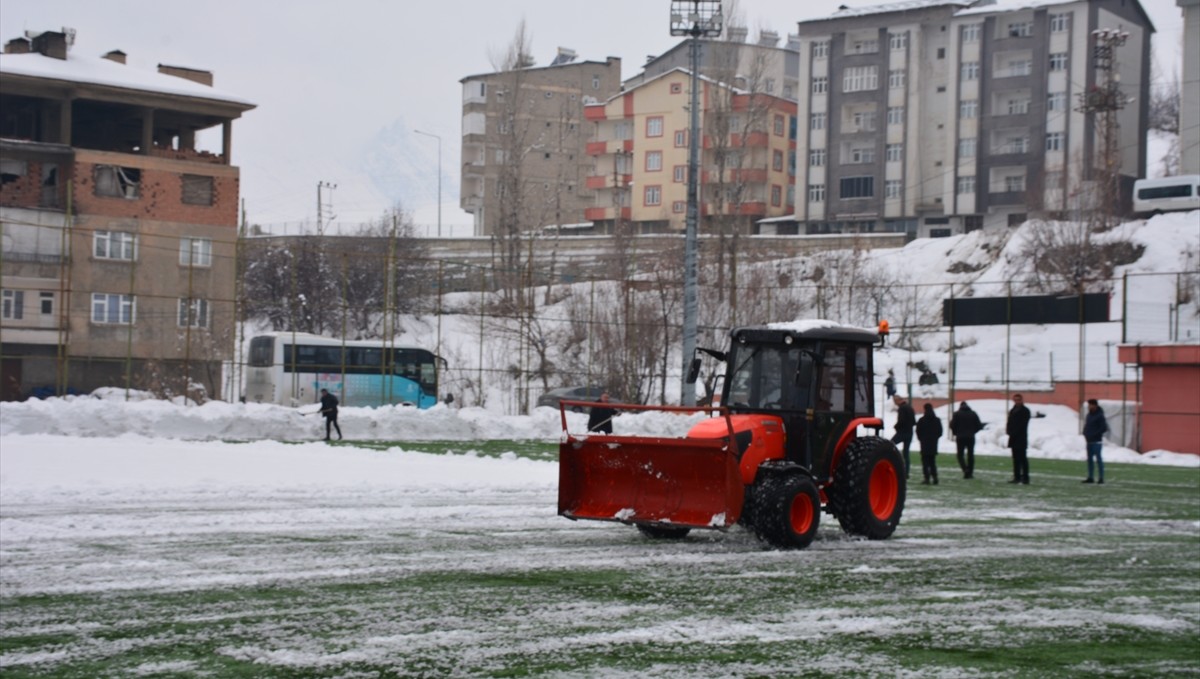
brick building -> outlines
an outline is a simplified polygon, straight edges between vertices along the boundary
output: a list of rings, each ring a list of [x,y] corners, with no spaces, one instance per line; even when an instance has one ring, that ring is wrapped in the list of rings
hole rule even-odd
[[[49,32],[8,42],[0,59],[0,218],[3,236],[2,263],[3,311],[0,321],[0,387],[6,400],[47,393],[86,392],[101,386],[166,389],[179,394],[187,384],[201,384],[210,395],[221,394],[220,366],[232,353],[239,170],[231,164],[232,122],[255,105],[212,88],[211,72],[162,64],[155,73],[125,65],[125,54],[116,50],[100,58],[69,54],[73,32]],[[197,132],[220,129],[220,153],[197,150]]]

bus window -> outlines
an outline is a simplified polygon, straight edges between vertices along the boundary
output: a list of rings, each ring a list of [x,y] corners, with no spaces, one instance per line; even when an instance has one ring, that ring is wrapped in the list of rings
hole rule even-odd
[[[272,367],[274,360],[274,346],[275,338],[271,337],[264,336],[251,338],[248,361],[250,366],[255,367]]]

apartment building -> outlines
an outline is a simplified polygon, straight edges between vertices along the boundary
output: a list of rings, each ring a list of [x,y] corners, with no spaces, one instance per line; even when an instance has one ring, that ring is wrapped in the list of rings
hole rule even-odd
[[[116,50],[101,58],[69,53],[74,33],[66,30],[10,40],[0,58],[0,223],[3,234],[2,264],[3,312],[0,321],[0,386],[5,400],[50,393],[85,392],[104,386],[139,388],[162,386],[180,393],[187,384],[202,384],[211,397],[221,394],[221,362],[230,358],[233,345],[235,255],[240,171],[230,163],[232,122],[255,105],[213,88],[211,72],[160,64],[156,72],[125,65],[126,54]],[[197,150],[197,132],[220,129],[220,152]]]
[[[609,56],[604,62],[588,61],[576,62],[573,51],[561,49],[551,66],[518,68],[506,71],[468,76],[460,80],[463,88],[461,207],[474,217],[474,235],[483,236],[579,223],[585,208],[595,199],[583,180],[592,165],[586,154],[587,135],[583,125],[583,107],[590,102],[605,101],[621,89],[621,59]]]
[[[761,31],[754,42],[747,42],[748,31],[745,27],[727,26],[724,40],[699,40],[699,72],[718,81],[730,83],[736,87],[795,100],[799,84],[799,36],[788,35],[786,43],[781,48],[779,34],[773,31]],[[625,87],[629,89],[677,68],[690,69],[689,40],[683,40],[663,54],[648,58],[641,72],[625,81]]]
[[[1134,0],[1036,0],[990,3],[955,0],[915,0],[838,12],[828,18],[799,22],[802,56],[809,57],[801,71],[799,111],[808,128],[799,138],[796,221],[806,233],[902,231],[925,237],[1021,223],[1030,214],[1071,212],[1096,197],[1106,155],[1099,115],[1080,112],[1081,94],[1103,83],[1106,75],[1098,65],[1091,34],[1104,27],[1129,33],[1113,62],[1129,102],[1118,113],[1116,148],[1123,196],[1144,171],[1151,23]]]
[[[585,107],[585,118],[593,125],[587,152],[594,165],[585,182],[596,198],[584,215],[602,232],[612,232],[619,222],[628,222],[637,233],[678,232],[686,228],[690,71],[678,68],[646,80],[607,101]],[[701,233],[713,233],[717,228],[744,233],[757,233],[759,221],[793,213],[792,179],[795,143],[795,102],[778,96],[749,92],[706,77],[700,77],[700,119],[702,156],[700,160]]]

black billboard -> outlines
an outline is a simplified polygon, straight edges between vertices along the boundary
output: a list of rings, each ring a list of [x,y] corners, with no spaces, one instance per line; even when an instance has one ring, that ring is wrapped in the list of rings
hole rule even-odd
[[[1079,296],[1030,296],[945,299],[943,303],[943,326],[963,326],[1023,324],[1094,323],[1109,321],[1109,293],[1089,293],[1083,295],[1082,304]]]

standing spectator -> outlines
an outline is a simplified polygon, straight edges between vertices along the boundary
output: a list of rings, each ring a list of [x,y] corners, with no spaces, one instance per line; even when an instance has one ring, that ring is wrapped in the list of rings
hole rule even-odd
[[[1013,471],[1013,477],[1008,483],[1016,483],[1029,484],[1029,471],[1027,455],[1028,441],[1028,427],[1031,417],[1030,410],[1023,404],[1023,396],[1015,393],[1012,398],[1014,404],[1013,408],[1009,411],[1006,426],[1006,432],[1009,438],[1008,444],[1012,451]]]
[[[325,440],[330,441],[331,427],[336,429],[339,440],[343,438],[340,428],[337,421],[339,401],[336,396],[329,393],[328,390],[324,388],[320,390],[320,402],[321,408],[319,412],[323,414],[326,420],[326,433]]]
[[[616,410],[610,407],[602,406],[594,406],[590,409],[588,425],[588,431],[608,434],[612,434],[612,419],[616,414]],[[600,395],[599,400],[600,404],[607,404],[609,401],[609,394],[605,392]]]
[[[894,399],[898,406],[895,427],[895,433],[891,440],[895,443],[901,444],[905,465],[906,477],[910,477],[910,450],[916,419],[914,411],[910,404],[903,397],[897,396]]]
[[[938,485],[936,459],[938,442],[943,433],[943,428],[940,420],[935,413],[932,404],[927,402],[923,407],[923,415],[916,426],[917,437],[919,441],[924,479],[922,483],[927,486],[932,481],[932,485]]]
[[[1088,412],[1086,416],[1083,431],[1086,443],[1087,461],[1087,477],[1082,483],[1093,483],[1093,459],[1098,470],[1098,483],[1104,484],[1104,466],[1101,453],[1103,437],[1109,430],[1104,411],[1099,405],[1097,399],[1088,399],[1087,404]]]
[[[884,384],[886,392],[886,395],[889,400],[894,398],[897,392],[895,384],[895,379],[893,370],[889,368]]]
[[[967,403],[963,402],[953,416],[950,422],[949,427],[956,439],[957,459],[965,479],[973,479],[975,437],[977,433],[983,428],[982,423],[976,412],[971,409]]]

